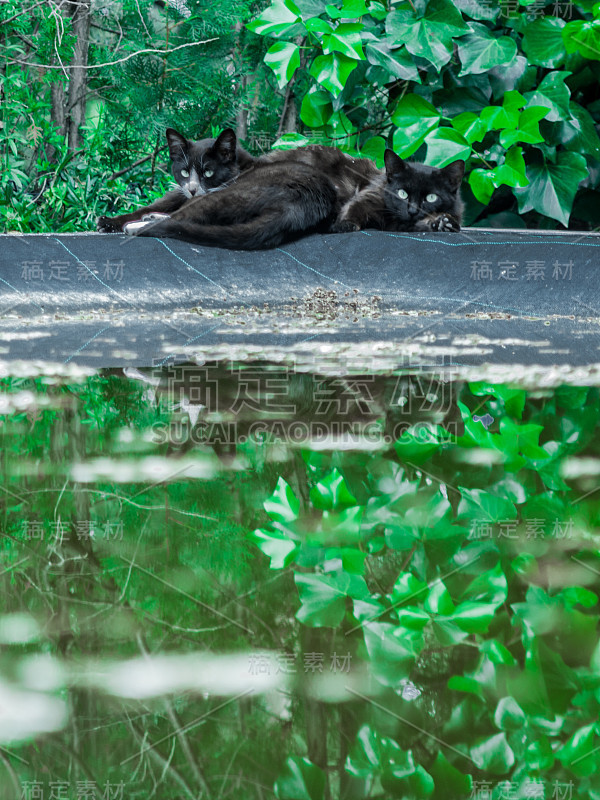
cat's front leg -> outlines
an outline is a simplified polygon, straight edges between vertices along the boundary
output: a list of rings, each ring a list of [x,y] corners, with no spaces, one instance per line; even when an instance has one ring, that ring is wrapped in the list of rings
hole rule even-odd
[[[127,235],[138,235],[140,231],[146,229],[151,230],[160,220],[170,219],[170,215],[158,213],[154,212],[143,216],[141,220],[129,222],[124,225],[123,230]]]
[[[139,209],[131,213],[114,217],[104,216],[99,217],[97,221],[97,231],[104,233],[120,233],[124,232],[125,226],[129,223],[140,221],[146,216],[155,214],[166,215],[178,209],[188,201],[186,197],[181,191],[177,190],[168,193],[161,198],[150,205]]]
[[[360,224],[349,219],[340,220],[338,217],[334,222],[329,228],[329,232],[333,233],[337,233],[354,232],[360,230]]]
[[[360,231],[366,227],[369,220],[369,215],[367,211],[360,202],[360,195],[357,196],[344,205],[335,220],[330,226],[329,231],[333,233],[343,233]]]
[[[453,215],[449,213],[440,213],[429,215],[415,224],[415,231],[457,232],[460,232],[460,224],[457,218]]]

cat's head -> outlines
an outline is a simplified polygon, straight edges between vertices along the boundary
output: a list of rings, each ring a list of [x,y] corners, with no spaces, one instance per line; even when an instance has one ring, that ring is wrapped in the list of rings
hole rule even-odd
[[[385,202],[388,213],[412,225],[431,214],[450,212],[461,207],[460,190],[465,166],[463,161],[456,161],[445,167],[440,169],[415,162],[408,162],[400,159],[392,150],[387,149],[384,156],[386,173]]]
[[[245,158],[249,156],[237,145],[236,133],[228,127],[216,139],[210,138],[197,141],[189,140],[172,128],[167,128],[166,134],[174,177],[184,194],[189,198],[219,189],[237,177],[242,169],[246,167]]]

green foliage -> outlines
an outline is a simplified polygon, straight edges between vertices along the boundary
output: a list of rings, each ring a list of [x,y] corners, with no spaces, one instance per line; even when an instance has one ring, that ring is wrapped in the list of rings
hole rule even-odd
[[[479,382],[463,387],[458,401],[466,431],[453,441],[438,427],[423,435],[418,426],[404,433],[388,454],[371,454],[359,467],[353,454],[305,454],[310,489],[303,502],[282,478],[264,506],[273,523],[250,536],[271,557],[271,569],[293,570],[298,594],[297,620],[308,629],[325,628],[343,636],[367,667],[375,686],[371,713],[366,713],[345,761],[344,772],[356,780],[353,797],[426,798],[467,797],[478,780],[490,781],[494,798],[505,780],[526,798],[527,786],[538,780],[550,787],[576,781],[582,798],[592,791],[600,766],[597,725],[600,648],[597,642],[599,583],[585,565],[598,561],[597,539],[563,538],[570,506],[586,500],[559,479],[556,458],[571,453],[580,455],[598,429],[599,392],[565,387],[540,402],[520,388]],[[320,769],[294,756],[277,784],[279,798],[323,798]],[[437,679],[436,656],[442,652],[448,700],[431,708],[417,696],[429,697]],[[556,555],[559,540],[563,566],[556,565],[555,580],[547,586],[542,576]],[[482,459],[468,457],[474,446],[498,453],[485,470]],[[472,419],[471,408],[496,420],[489,431]],[[578,531],[590,514],[580,507],[570,521]],[[397,696],[409,684],[419,690],[399,706]],[[570,551],[582,567],[575,578],[566,564]],[[389,564],[384,578],[375,576],[376,563]],[[416,731],[403,727],[419,719]],[[597,501],[591,516],[597,521]]]
[[[230,1],[216,5],[202,0],[188,0],[184,5],[139,3],[134,0],[92,6],[86,85],[83,99],[84,117],[80,143],[75,147],[59,124],[70,106],[68,70],[72,62],[75,42],[70,15],[51,5],[7,0],[0,5],[3,45],[3,66],[0,72],[0,231],[55,231],[94,230],[97,215],[115,212],[124,213],[165,193],[171,177],[163,133],[168,126],[178,128],[191,138],[202,138],[228,125],[235,127],[238,114],[246,113],[250,130],[263,131],[276,127],[283,97],[271,91],[264,78],[272,73],[261,62],[267,48],[241,26],[258,9],[255,4]]]
[[[561,4],[547,4],[533,13],[525,4],[519,11],[498,0],[486,3],[421,0],[384,5],[380,3],[276,0],[246,27],[259,35],[277,39],[265,61],[276,73],[280,86],[302,86],[300,116],[307,136],[326,136],[351,153],[375,156],[381,166],[384,141],[398,153],[440,167],[459,159],[466,161],[468,186],[465,190],[468,223],[492,224],[498,211],[524,215],[530,227],[549,227],[558,223],[576,228],[600,224],[600,211],[585,214],[585,220],[572,217],[578,191],[598,200],[600,141],[596,130],[600,115],[597,62],[600,58],[600,4],[567,4],[569,20],[560,18]]]
[[[465,426],[461,436],[420,420],[397,440],[369,450],[315,451],[266,437],[238,444],[235,468],[227,470],[209,445],[191,446],[180,428],[187,413],[165,387],[174,375],[166,368],[158,387],[106,373],[77,382],[58,377],[3,379],[1,433],[3,486],[2,592],[0,681],[3,689],[0,741],[9,743],[15,732],[5,724],[6,710],[18,702],[18,716],[35,727],[5,749],[20,780],[45,780],[48,750],[54,753],[52,780],[126,781],[125,796],[146,797],[163,775],[161,798],[180,800],[182,783],[199,796],[198,767],[213,794],[242,782],[244,798],[261,798],[273,791],[281,800],[466,798],[485,781],[496,800],[509,789],[524,800],[538,781],[546,787],[577,785],[579,797],[595,799],[600,763],[598,720],[600,705],[598,494],[600,396],[597,388],[565,386],[536,392],[482,381],[429,388],[449,392]],[[282,692],[239,694],[250,665],[189,667],[203,653],[213,658],[265,651],[278,658],[270,664],[253,655],[259,678],[287,679]],[[71,708],[69,720],[48,732],[38,727],[45,697]],[[119,695],[120,683],[133,693],[149,682],[155,691],[142,701]],[[187,691],[179,681],[208,679],[218,688]],[[6,639],[25,614],[28,641]],[[239,381],[224,383],[232,402],[247,381],[241,368]],[[7,800],[18,798],[2,764],[0,778]],[[307,376],[294,375],[295,391],[307,398]],[[129,676],[151,657],[152,666],[139,682]],[[16,688],[35,694],[35,703],[24,705]],[[266,388],[264,427],[272,411],[270,388]],[[178,432],[171,441],[155,434],[166,426]],[[95,689],[116,665],[112,686]],[[202,368],[189,380],[195,391],[202,386]],[[382,431],[393,410],[382,403]],[[494,417],[488,431],[473,415]],[[187,741],[194,756],[192,764],[179,744]],[[345,657],[349,669],[328,669]],[[210,412],[222,420],[228,404]],[[305,669],[285,669],[304,658]],[[121,535],[106,533],[119,522]]]

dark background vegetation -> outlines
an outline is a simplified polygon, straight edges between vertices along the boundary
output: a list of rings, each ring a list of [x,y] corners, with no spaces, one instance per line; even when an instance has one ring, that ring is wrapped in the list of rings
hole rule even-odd
[[[497,226],[594,229],[600,220],[598,193],[600,145],[596,129],[600,114],[600,20],[593,2],[499,2],[495,0],[417,0],[413,2],[278,0],[272,3],[124,0],[34,3],[3,0],[0,6],[2,57],[0,68],[2,117],[0,124],[2,226],[5,231],[92,230],[97,214],[127,209],[162,193],[170,181],[163,130],[170,125],[195,138],[209,136],[226,126],[234,126],[243,144],[257,154],[279,141],[284,147],[311,142],[329,143],[381,160],[386,144],[401,155],[441,166],[459,157],[467,161],[466,223]]]

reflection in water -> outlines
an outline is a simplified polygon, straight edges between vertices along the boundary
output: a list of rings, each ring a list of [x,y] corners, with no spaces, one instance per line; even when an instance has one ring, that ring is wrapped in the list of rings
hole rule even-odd
[[[516,386],[453,382],[428,374],[330,376],[293,371],[278,365],[213,363],[106,372],[77,383],[51,377],[5,379],[0,400],[2,448],[2,603],[0,621],[0,794],[3,798],[258,798],[469,798],[485,783],[491,796],[532,797],[535,786],[597,800],[600,648],[598,644],[600,552],[597,546],[599,446],[599,391],[582,386],[527,392]]]

